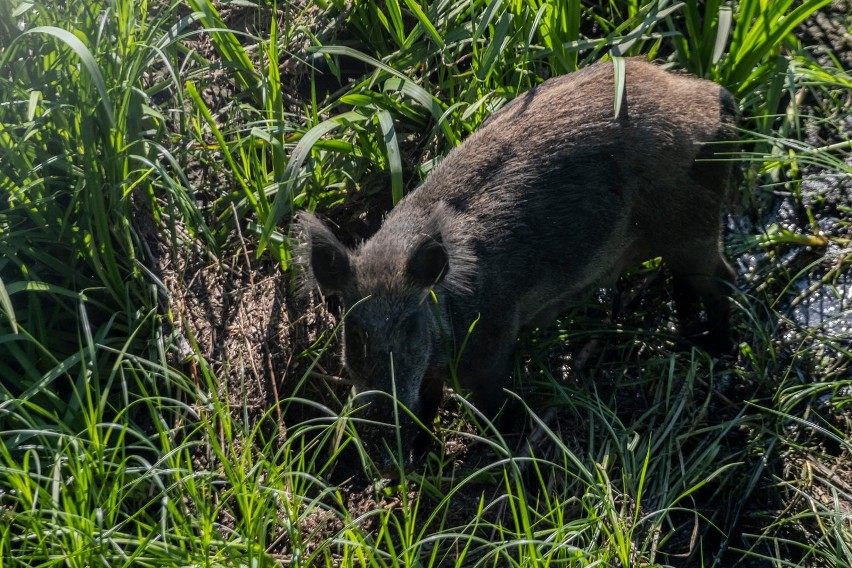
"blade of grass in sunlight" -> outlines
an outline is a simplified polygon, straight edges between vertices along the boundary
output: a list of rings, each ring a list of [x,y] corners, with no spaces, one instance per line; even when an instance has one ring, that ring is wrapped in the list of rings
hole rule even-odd
[[[227,25],[223,22],[214,4],[208,0],[188,0],[188,5],[200,15],[199,21],[209,33],[211,40],[221,56],[223,61],[233,72],[242,90],[252,92],[257,84],[257,77],[254,72],[254,67],[251,60],[243,48],[235,33],[228,29]]]

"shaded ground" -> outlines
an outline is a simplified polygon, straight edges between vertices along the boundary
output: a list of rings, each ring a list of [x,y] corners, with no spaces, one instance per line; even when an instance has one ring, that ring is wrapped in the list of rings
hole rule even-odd
[[[295,293],[291,274],[284,274],[276,264],[256,258],[256,241],[243,225],[244,234],[228,236],[227,256],[216,258],[187,235],[173,235],[167,244],[155,236],[169,233],[147,228],[157,272],[169,291],[168,305],[187,350],[197,349],[222,381],[236,415],[253,423],[275,407],[281,429],[307,416],[300,409],[285,416],[281,402],[299,388],[300,396],[315,396],[331,405],[346,395],[347,386],[323,378],[343,375],[333,347],[319,361],[312,375],[306,377],[317,342],[327,337],[335,322],[335,308]],[[782,263],[791,274],[804,271],[795,281],[795,294],[778,293],[789,321],[778,321],[777,341],[769,345],[783,357],[809,332],[836,339],[842,346],[821,340],[814,344],[810,360],[799,366],[840,365],[838,348],[849,348],[849,314],[852,309],[852,276],[836,270],[849,251],[833,243],[826,252],[792,246]],[[600,355],[615,335],[605,334],[593,344],[556,345],[546,350],[543,362],[556,376],[583,385],[592,380],[603,400],[614,400],[623,421],[635,420],[647,406],[641,389],[609,389],[607,359],[598,359],[588,372],[576,363],[589,349]],[[852,495],[852,459],[846,447],[823,439],[818,445],[821,455],[810,458],[799,455],[771,470],[794,482],[804,492],[828,504],[836,498],[820,479],[829,479]],[[852,39],[848,32],[852,7],[848,0],[835,2],[800,29],[800,37],[821,61],[840,60],[847,69],[852,68]],[[802,171],[804,202],[811,204],[819,230],[852,238],[852,227],[838,226],[842,207],[852,204],[852,184],[849,179],[822,175],[818,169]],[[724,503],[731,511],[707,509],[706,513],[730,531],[757,535],[768,525],[767,512],[796,506],[796,495],[789,492],[770,493],[758,488],[747,505]],[[815,232],[810,218],[783,189],[760,191],[756,215],[732,224],[733,229],[749,234],[774,224],[802,234]],[[766,399],[762,385],[737,384],[723,380],[712,385],[699,384],[693,400],[698,421],[723,421],[737,412],[743,399]],[[813,94],[804,100],[805,108],[829,120],[805,120],[806,140],[817,147],[850,139],[852,116],[845,110],[852,106],[852,93],[843,102],[818,100]],[[228,27],[265,35],[270,18],[302,18],[310,31],[332,37],[335,22],[316,17],[316,13],[293,4],[275,14],[232,4],[221,10]],[[664,277],[640,288],[631,313],[612,325],[625,329],[668,329],[673,318],[670,308],[658,306],[670,300]],[[226,71],[212,73],[202,95],[223,124],[242,119]],[[333,220],[363,235],[373,229],[387,203],[357,201],[329,214]],[[217,176],[210,164],[217,156],[185,155],[200,202],[211,202],[229,182]],[[401,507],[400,496],[380,496],[371,483],[353,482],[343,489],[353,517],[377,507]],[[764,272],[775,259],[752,254],[736,258],[746,294],[753,299],[764,293]],[[480,462],[491,458],[487,451],[453,436],[443,441],[447,451],[460,467],[474,469]],[[578,417],[567,411],[549,415],[551,425],[578,454],[586,443]],[[295,56],[283,66],[294,112],[301,107],[307,67]],[[800,409],[800,415],[818,419],[846,433],[852,432],[850,409],[829,407]],[[319,510],[304,529],[319,541],[342,528],[339,519]],[[459,501],[453,508],[461,525],[477,507],[477,497]],[[593,311],[587,322],[580,316],[571,331],[583,338],[582,328],[600,329],[600,317]],[[721,481],[706,488],[708,504],[725,492],[737,491]],[[731,433],[729,455],[739,455],[745,441],[740,433]],[[215,52],[203,36],[192,46],[209,59],[215,59]],[[457,425],[457,410],[449,403],[442,415],[443,426]],[[308,36],[292,38],[291,53],[303,55]],[[723,378],[728,370],[750,364],[742,359],[721,364]],[[726,545],[747,549],[754,540],[745,536]],[[670,550],[689,550],[688,530],[682,542],[670,544]],[[794,540],[812,532],[808,526],[786,528],[799,533]],[[287,543],[282,541],[274,551],[286,559]],[[810,435],[791,426],[790,437]],[[744,519],[739,528],[725,521],[735,517]],[[548,334],[529,340],[534,344],[548,341]],[[138,226],[152,223],[141,211]],[[638,354],[638,361],[656,356],[656,352]],[[532,372],[542,363],[525,359]],[[546,453],[546,440],[539,440],[538,451]],[[201,382],[199,370],[186,368]],[[370,206],[369,216],[357,208]],[[699,408],[707,396],[711,405]],[[774,482],[768,473],[764,486]]]

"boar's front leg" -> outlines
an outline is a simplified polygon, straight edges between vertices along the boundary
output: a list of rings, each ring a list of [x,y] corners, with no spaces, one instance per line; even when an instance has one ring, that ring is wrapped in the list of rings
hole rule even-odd
[[[510,385],[513,361],[519,329],[517,323],[498,318],[487,321],[483,316],[472,333],[464,351],[461,355],[457,371],[458,381],[461,387],[471,392],[474,404],[490,420],[497,415],[506,400],[504,389]]]

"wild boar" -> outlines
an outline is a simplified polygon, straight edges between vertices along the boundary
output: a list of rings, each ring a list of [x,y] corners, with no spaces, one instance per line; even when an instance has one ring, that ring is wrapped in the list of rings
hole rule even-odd
[[[343,353],[346,369],[361,390],[390,392],[427,425],[435,415],[451,361],[455,363],[459,386],[471,392],[476,407],[493,416],[504,400],[519,332],[547,324],[598,287],[610,285],[627,265],[661,256],[673,276],[677,311],[691,311],[702,302],[707,317],[703,331],[686,330],[709,347],[721,351],[729,342],[729,293],[736,276],[720,252],[721,208],[732,183],[732,161],[712,158],[719,152],[730,152],[732,146],[714,143],[734,140],[737,111],[732,95],[712,82],[665,71],[651,63],[626,59],[626,83],[619,115],[614,117],[614,71],[612,62],[594,64],[582,70],[547,81],[509,102],[434,168],[425,181],[391,211],[376,234],[352,250],[344,247],[326,226],[308,212],[298,217],[308,281],[327,295],[338,295],[349,312],[344,321]],[[374,395],[368,416],[390,419],[389,404]]]

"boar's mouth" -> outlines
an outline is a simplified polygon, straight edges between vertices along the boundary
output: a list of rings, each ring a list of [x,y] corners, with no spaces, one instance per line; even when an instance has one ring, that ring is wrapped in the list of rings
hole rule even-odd
[[[383,478],[396,478],[402,469],[408,470],[421,461],[432,441],[432,424],[438,410],[443,393],[443,380],[430,372],[424,379],[414,408],[406,408],[403,403],[384,391],[365,391],[357,394],[351,403],[357,410],[352,416],[356,421],[356,429],[369,460]]]
[[[425,451],[430,433],[421,425],[429,427],[420,421],[418,417],[387,393],[380,391],[366,391],[357,395],[352,404],[359,409],[351,416],[356,420],[355,427],[368,460],[383,478],[393,477],[399,474],[401,468],[407,469],[416,463]]]

